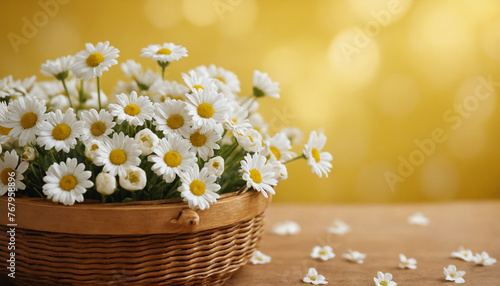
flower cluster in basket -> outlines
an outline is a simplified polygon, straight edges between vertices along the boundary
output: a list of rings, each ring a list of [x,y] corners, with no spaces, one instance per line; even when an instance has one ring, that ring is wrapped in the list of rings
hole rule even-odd
[[[169,43],[142,48],[141,56],[151,58],[159,64],[162,74],[146,70],[137,62],[129,60],[121,64],[121,68],[130,81],[119,81],[114,93],[115,102],[108,104],[108,98],[100,89],[101,74],[117,63],[119,50],[105,42],[96,45],[86,44],[86,49],[73,56],[62,57],[42,64],[41,73],[56,80],[36,82],[35,77],[14,81],[10,75],[0,81],[0,141],[2,148],[0,163],[0,196],[8,191],[10,182],[15,180],[15,189],[29,196],[44,197],[68,205],[88,199],[112,202],[182,198],[192,208],[206,209],[224,193],[254,189],[266,196],[274,193],[274,187],[288,176],[285,163],[304,158],[318,176],[327,175],[331,168],[332,155],[322,150],[326,140],[325,135],[311,132],[300,156],[292,152],[292,144],[300,142],[302,134],[297,128],[285,128],[274,134],[269,134],[267,125],[257,111],[259,105],[257,99],[265,96],[279,98],[280,88],[266,74],[255,70],[253,77],[253,92],[247,96],[240,96],[240,82],[234,73],[214,65],[197,67],[182,75],[183,83],[164,79],[167,65],[188,55],[186,48]]]

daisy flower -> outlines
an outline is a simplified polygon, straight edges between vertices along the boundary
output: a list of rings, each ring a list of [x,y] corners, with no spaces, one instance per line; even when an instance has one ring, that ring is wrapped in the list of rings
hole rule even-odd
[[[210,130],[215,130],[222,133],[222,125],[231,113],[232,106],[228,104],[227,100],[213,89],[200,89],[199,91],[192,94],[186,94],[187,99],[186,104],[187,102],[186,108],[193,121],[193,128],[200,128],[202,132],[206,132]]]
[[[285,162],[291,159],[297,155],[294,152],[290,151],[292,148],[291,143],[284,133],[276,133],[273,137],[265,141],[266,148],[263,155],[268,155],[280,162]]]
[[[19,163],[19,157],[16,152],[17,151],[11,150],[13,151],[6,151],[4,154],[3,159],[0,159],[0,196],[6,194],[9,188],[9,185],[14,179],[15,183],[15,189],[24,190],[26,186],[22,181],[24,178],[23,174],[29,166],[29,162],[23,162]]]
[[[97,155],[97,152],[99,148],[102,143],[102,141],[98,140],[91,140],[91,141],[85,144],[85,149],[84,153],[87,158],[89,158],[93,163]],[[110,139],[108,136],[108,140]]]
[[[141,161],[139,157],[141,151],[133,139],[121,132],[118,134],[114,133],[112,138],[113,139],[99,142],[97,150],[95,152],[94,164],[98,166],[104,166],[103,171],[115,176],[119,174],[125,175],[127,167],[132,166],[138,166]]]
[[[155,103],[155,115],[153,123],[156,127],[156,130],[161,131],[166,135],[172,133],[180,135],[187,138],[190,132],[190,127],[192,124],[192,119],[187,110],[186,109],[186,105],[183,101],[170,100],[165,102],[159,103]]]
[[[110,174],[105,172],[102,172],[97,175],[96,180],[96,189],[100,194],[105,195],[110,195],[114,193],[117,187],[116,180],[115,176],[111,175]]]
[[[356,251],[348,250],[348,253],[344,253],[343,256],[345,258],[351,262],[361,264],[363,263],[365,258],[366,258],[366,254]]]
[[[393,277],[391,273],[384,273],[380,271],[377,272],[377,277],[374,278],[375,285],[378,286],[395,286],[398,284],[392,280]]]
[[[85,165],[82,163],[78,164],[77,158],[68,158],[66,162],[56,163],[52,164],[48,169],[44,178],[43,193],[54,202],[60,202],[66,205],[72,205],[76,202],[82,202],[84,199],[83,195],[87,190],[93,186],[93,184],[89,179],[91,176],[91,172],[85,170]]]
[[[113,121],[113,117],[107,110],[101,109],[98,113],[96,109],[91,109],[82,111],[80,117],[84,122],[82,134],[81,139],[84,143],[88,143],[92,140],[107,140],[109,139],[108,135],[111,134],[116,123]]]
[[[62,80],[68,77],[69,73],[69,69],[70,70],[73,63],[73,57],[71,56],[64,56],[66,57],[61,57],[56,59],[52,61],[47,59],[46,63],[42,64],[41,67],[41,73],[47,76],[52,77],[52,76],[59,80]]]
[[[189,151],[190,147],[189,141],[175,134],[167,134],[166,137],[161,139],[157,147],[154,151],[154,154],[149,155],[147,160],[155,164],[150,168],[159,176],[163,176],[163,178],[167,183],[171,183],[175,179],[176,175],[180,175],[193,167],[197,160],[196,155],[192,152]]]
[[[490,257],[488,253],[484,251],[481,254],[477,253],[476,254],[472,261],[473,261],[477,264],[476,265],[490,266],[494,264],[497,260],[494,258]]]
[[[187,74],[183,73],[182,76],[186,84],[193,93],[199,92],[201,90],[213,90],[218,91],[218,88],[213,79],[208,76],[208,74],[200,73],[197,74],[194,70],[190,70]]]
[[[310,254],[311,258],[317,259],[318,258],[322,260],[322,261],[326,261],[335,257],[335,255],[333,252],[331,247],[329,246],[322,246],[324,247],[319,246],[315,246]]]
[[[189,92],[189,88],[182,84],[177,83],[176,81],[159,80],[150,85],[149,91],[152,95],[153,99],[158,102],[163,102],[169,99],[178,100],[184,101],[186,99],[185,94]]]
[[[427,226],[429,223],[429,219],[426,217],[420,212],[416,212],[416,213],[409,217],[408,219],[408,223],[411,225]]]
[[[299,233],[301,229],[299,224],[293,221],[288,220],[288,221],[276,223],[272,228],[272,232],[275,234],[284,236],[285,235],[295,235]]]
[[[125,61],[127,62],[121,63],[120,67],[126,76],[129,77],[133,78],[135,80],[141,73],[142,75],[142,65],[134,60],[129,59]]]
[[[253,114],[252,112],[248,118],[250,123],[254,130],[255,129],[256,130],[262,135],[267,133],[269,127],[260,113],[254,112]]]
[[[273,171],[275,174],[275,179],[279,182],[287,179],[288,177],[288,172],[286,167],[285,164],[281,163],[281,162],[274,159],[271,159],[267,161],[273,166]]]
[[[141,49],[141,57],[149,57],[156,61],[163,62],[171,62],[176,61],[184,57],[187,57],[187,49],[184,47],[179,45],[175,45],[172,43],[164,43],[161,45],[149,45],[148,47]]]
[[[86,49],[78,53],[74,56],[74,62],[71,68],[76,77],[81,78],[86,81],[96,77],[101,77],[103,71],[107,71],[111,66],[118,63],[116,59],[119,55],[119,50],[109,45],[109,41],[103,42],[105,43],[99,42],[95,47],[90,43],[86,43]]]
[[[273,166],[266,162],[266,158],[264,156],[257,154],[251,155],[247,154],[241,162],[241,172],[243,173],[242,177],[247,183],[247,188],[252,188],[262,193],[266,198],[268,197],[267,192],[268,192],[274,195],[275,192],[272,186],[276,186],[277,181],[274,177]]]
[[[262,253],[261,251],[255,250],[250,260],[251,263],[255,265],[260,264],[266,264],[271,262],[271,257]]]
[[[0,144],[4,144],[12,141],[14,137],[9,136],[9,134],[12,129],[13,128],[9,128],[2,125],[0,125]],[[2,101],[0,103],[0,122],[2,122],[2,124],[7,121],[8,109],[6,102]]]
[[[118,103],[111,103],[108,107],[112,115],[117,117],[118,124],[120,124],[124,121],[126,121],[130,124],[136,126],[142,126],[146,120],[151,120],[154,110],[153,104],[151,102],[148,97],[142,95],[138,97],[136,92],[132,91],[129,96],[123,93],[116,96]]]
[[[254,70],[253,79],[253,96],[258,97],[269,96],[278,99],[280,98],[280,91],[279,86],[278,88],[279,83],[273,82],[267,73],[263,73],[257,70]]]
[[[145,73],[139,73],[135,79],[139,88],[144,91],[148,91],[150,88],[154,83],[162,80],[161,75],[152,71],[148,69]]]
[[[224,160],[221,156],[218,156],[211,158],[209,161],[204,164],[204,167],[208,170],[209,174],[212,174],[216,176],[216,177],[220,177],[224,171]]]
[[[240,132],[237,132],[235,137],[236,137],[238,143],[245,151],[258,153],[259,152],[264,148],[262,142],[262,137],[260,133],[256,130],[254,129],[245,129]]]
[[[329,173],[332,166],[330,162],[333,158],[329,152],[321,152],[326,142],[326,136],[320,132],[319,137],[315,131],[311,131],[308,142],[305,146],[303,152],[304,155],[308,161],[308,165],[312,166],[312,171],[321,178],[323,173],[327,178]]]
[[[465,281],[463,277],[464,276],[466,272],[464,271],[457,271],[457,269],[455,265],[450,265],[446,268],[444,268],[444,275],[446,276],[446,280],[450,281],[454,281],[456,283],[465,283]]]
[[[25,146],[23,152],[21,156],[22,161],[31,162],[36,158],[36,151],[33,147],[29,146]]]
[[[44,146],[47,151],[54,147],[57,152],[62,150],[67,153],[76,146],[78,138],[83,131],[84,122],[77,120],[72,108],[68,108],[64,114],[58,109],[54,112],[49,113],[46,120],[41,123],[39,128],[37,142],[40,146]]]
[[[327,229],[327,232],[339,235],[343,235],[350,231],[351,229],[349,225],[348,225],[343,221],[337,218],[332,223]]]
[[[194,163],[194,166],[188,170],[179,174],[182,185],[178,189],[182,198],[183,198],[184,202],[188,202],[189,207],[192,209],[198,207],[202,210],[210,208],[210,203],[215,203],[219,196],[216,192],[222,187],[216,183],[216,175],[210,175],[207,169],[203,168],[200,172],[198,165]]]
[[[220,147],[217,143],[221,138],[221,134],[211,130],[207,132],[203,132],[200,130],[192,129],[192,130],[188,137],[191,144],[190,151],[196,153],[198,153],[201,158],[205,161],[210,157],[214,156],[214,150],[220,149]]]
[[[200,66],[195,68],[195,72],[199,74],[205,74],[209,77],[215,80],[215,84],[218,86],[219,90],[225,94],[230,93],[231,95],[235,95],[241,91],[240,86],[240,82],[237,76],[233,73],[221,67],[217,67],[212,64],[208,67],[204,66]]]
[[[308,272],[304,278],[303,277],[303,282],[310,283],[314,285],[327,284],[329,284],[328,283],[323,275],[319,275],[316,269],[314,268],[310,268],[308,271]]]
[[[159,140],[158,136],[149,129],[145,128],[137,133],[134,139],[137,145],[141,151],[141,155],[145,156],[150,155],[157,146],[159,142]]]
[[[474,257],[473,252],[469,249],[465,249],[462,247],[460,247],[458,251],[455,251],[451,253],[451,257],[458,258],[463,260],[469,262],[473,261]]]
[[[138,167],[134,166],[129,166],[125,168],[125,172],[119,175],[119,182],[120,186],[126,190],[131,191],[136,191],[144,189],[146,185],[147,181],[146,174],[144,170]]]
[[[417,263],[416,259],[412,258],[407,259],[405,255],[403,254],[399,254],[400,261],[399,268],[404,269],[404,268],[415,269],[417,268]]]
[[[248,111],[240,106],[236,103],[234,103],[233,106],[233,110],[230,117],[224,122],[224,127],[226,130],[233,131],[233,135],[237,133],[239,133],[243,132],[243,130],[247,129],[251,129],[252,127],[249,120],[248,119]]]
[[[7,116],[7,120],[3,123],[3,127],[12,128],[9,133],[10,137],[18,138],[19,144],[21,146],[28,144],[32,144],[36,142],[36,134],[47,115],[45,113],[46,109],[45,100],[39,101],[35,98],[30,96],[20,97],[9,105],[9,112]]]
[[[280,133],[284,133],[291,142],[293,144],[297,144],[301,142],[303,138],[303,132],[299,129],[295,127],[285,127],[280,130]]]

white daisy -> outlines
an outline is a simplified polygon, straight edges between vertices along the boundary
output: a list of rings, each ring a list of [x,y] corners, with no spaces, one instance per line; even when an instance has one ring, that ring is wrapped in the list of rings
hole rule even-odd
[[[498,261],[494,258],[490,257],[488,253],[484,251],[480,254],[478,253],[477,252],[472,261],[476,263],[476,265],[489,266],[490,266],[497,262]]]
[[[202,73],[198,73],[198,75],[194,70],[190,70],[187,74],[183,73],[182,76],[186,84],[193,93],[200,92],[198,91],[205,90],[213,90],[218,91],[218,87],[215,83],[215,81],[206,74]]]
[[[284,236],[285,235],[297,235],[301,230],[301,228],[299,224],[293,221],[287,220],[289,221],[279,222],[272,226],[272,232],[275,234]]]
[[[121,63],[120,67],[127,77],[130,77],[134,79],[135,80],[141,73],[142,75],[142,65],[134,60],[129,59],[125,61],[127,62]]]
[[[41,73],[47,76],[52,77],[52,76],[58,79],[58,80],[62,80],[68,77],[70,69],[73,63],[73,57],[71,56],[64,56],[66,57],[61,57],[56,59],[52,61],[47,59],[46,63],[42,64],[41,67]]]
[[[236,138],[238,143],[245,151],[249,152],[253,152],[257,153],[261,151],[264,147],[263,146],[261,134],[256,130],[254,129],[245,129],[240,132],[236,132]]]
[[[303,282],[310,283],[314,285],[328,284],[328,282],[326,280],[325,276],[318,274],[317,270],[314,268],[310,268],[307,273],[306,277],[303,278]]]
[[[165,43],[161,45],[149,45],[148,47],[141,49],[141,57],[149,57],[156,61],[163,62],[171,62],[179,60],[183,57],[187,57],[187,49],[179,45],[175,45],[172,43]]]
[[[105,172],[100,172],[96,177],[96,189],[100,194],[105,195],[110,195],[114,193],[117,188],[117,185],[115,176],[111,175],[110,174]]]
[[[154,110],[153,104],[151,102],[148,97],[142,95],[138,97],[136,92],[132,91],[129,96],[123,93],[116,96],[118,103],[111,103],[108,107],[112,115],[117,117],[118,124],[120,124],[126,120],[130,124],[136,126],[142,126],[146,120],[151,120]]]
[[[206,132],[210,130],[215,130],[222,133],[222,123],[228,118],[232,111],[232,107],[225,98],[212,89],[200,89],[199,91],[192,94],[187,94],[186,109],[188,110],[188,114],[192,116],[194,128],[200,128],[202,132]]]
[[[54,147],[57,152],[62,150],[67,153],[76,146],[78,138],[83,131],[84,122],[77,120],[72,108],[68,108],[64,114],[58,109],[54,112],[50,112],[46,120],[41,123],[39,128],[37,142],[40,146],[44,146],[46,150],[48,150]]]
[[[210,157],[214,156],[214,150],[220,149],[220,147],[217,143],[221,138],[221,134],[214,131],[203,132],[200,130],[192,129],[191,132],[187,138],[188,138],[191,144],[190,152],[198,153],[201,158],[205,161]]]
[[[119,55],[119,50],[109,45],[109,41],[103,42],[105,43],[99,42],[95,47],[90,43],[86,43],[86,49],[78,53],[74,56],[74,62],[71,68],[76,77],[81,78],[86,81],[96,77],[101,77],[103,71],[107,71],[109,67],[118,63],[116,59]]]
[[[8,112],[8,107],[6,103],[7,102],[2,101],[1,103],[0,101],[0,122],[2,122],[2,125],[0,125],[0,144],[4,144],[9,142],[13,142],[14,138],[8,135],[13,128],[3,126],[7,120]]]
[[[395,286],[398,284],[392,280],[393,277],[391,273],[384,273],[380,271],[377,272],[377,277],[374,278],[374,283],[375,281],[376,286]]]
[[[185,107],[187,106],[183,101],[170,100],[165,102],[159,103],[155,103],[155,115],[153,123],[158,131],[163,131],[164,135],[171,133],[177,134],[187,138],[190,132],[190,127],[192,123],[192,119]]]
[[[150,129],[146,128],[137,133],[134,139],[137,145],[141,151],[141,155],[145,156],[150,155],[157,146],[159,142],[159,139],[157,135],[153,133]]]
[[[193,167],[184,172],[179,175],[182,183],[178,190],[180,192],[184,202],[188,202],[189,207],[192,209],[198,207],[202,210],[210,208],[210,203],[215,203],[219,196],[216,192],[222,187],[216,183],[216,175],[210,175],[207,169],[203,167],[200,172],[198,165],[194,163]]]
[[[193,167],[197,160],[196,155],[192,152],[189,151],[190,146],[189,142],[178,135],[174,134],[167,134],[166,137],[161,139],[157,147],[154,151],[155,152],[148,157],[148,161],[155,163],[151,168],[158,176],[163,176],[163,178],[167,183],[171,183],[175,179],[176,175],[180,175]]]
[[[291,142],[293,144],[297,144],[301,142],[303,138],[303,133],[299,128],[293,127],[285,127],[280,130],[280,133],[284,133],[288,138]]]
[[[311,258],[318,259],[316,258],[323,260],[321,261],[326,261],[335,257],[335,254],[330,246],[322,246],[324,247],[319,246],[315,246],[310,254]]]
[[[220,91],[224,93],[227,91],[232,94],[236,94],[241,91],[240,86],[240,82],[236,74],[221,67],[217,67],[212,64],[208,67],[204,66],[199,66],[194,69],[198,74],[205,74],[209,77],[215,80],[216,85],[218,86]]]
[[[216,177],[220,177],[224,171],[225,167],[224,160],[221,156],[218,156],[211,158],[209,161],[204,164],[204,167],[208,170],[209,174],[212,174],[216,176]]]
[[[284,133],[277,133],[272,137],[265,141],[266,148],[264,149],[264,153],[262,155],[266,156],[268,155],[277,160],[281,162],[285,162],[291,159],[297,155],[294,152],[290,151],[292,148],[290,141]]]
[[[279,182],[287,179],[288,177],[288,171],[284,163],[282,163],[272,158],[267,161],[273,166],[273,171],[275,174],[275,179]]]
[[[163,102],[169,99],[178,100],[184,101],[186,99],[185,95],[190,89],[186,86],[178,83],[175,81],[159,80],[150,85],[149,91],[152,95],[152,98],[157,102]]]
[[[255,69],[253,77],[253,96],[258,97],[268,96],[279,99],[280,95],[279,96],[280,91],[279,86],[278,88],[279,83],[273,82],[267,73],[263,73]]]
[[[9,136],[19,139],[19,145],[23,146],[27,144],[33,144],[37,140],[35,135],[38,131],[41,124],[47,116],[45,113],[46,109],[45,100],[39,101],[35,97],[28,96],[26,97],[20,97],[9,105],[8,119],[3,123],[3,127],[14,128],[9,132]]]
[[[315,130],[310,133],[308,142],[304,148],[303,153],[312,169],[312,172],[319,176],[321,178],[323,173],[327,178],[329,173],[332,166],[330,162],[333,158],[329,152],[321,152],[326,142],[326,136],[322,133],[318,136]]]
[[[241,172],[243,172],[242,178],[247,182],[247,187],[252,188],[256,190],[261,192],[266,198],[268,197],[267,192],[268,192],[274,195],[275,192],[272,186],[277,186],[277,181],[274,177],[273,166],[266,162],[266,158],[264,156],[257,154],[251,155],[247,154],[241,162]]]
[[[361,264],[363,263],[365,258],[366,258],[366,254],[356,251],[348,250],[348,253],[344,253],[343,255],[344,259],[345,257],[348,261],[356,263]]]
[[[261,114],[256,112],[254,113],[253,113],[248,117],[249,121],[253,128],[263,135],[267,134],[267,133],[269,126],[261,115]]]
[[[404,268],[415,269],[417,268],[417,263],[416,259],[412,258],[408,258],[403,254],[399,254],[400,261],[399,266],[399,268],[404,269]]]
[[[72,205],[76,202],[82,202],[84,199],[83,195],[87,190],[93,186],[93,184],[89,179],[91,176],[91,172],[85,170],[85,165],[82,163],[78,164],[78,160],[74,158],[68,158],[66,162],[56,163],[52,164],[48,169],[46,175],[43,179],[45,183],[43,186],[43,193],[54,202],[60,202],[66,205]]]
[[[9,188],[9,183],[15,181],[15,189],[24,190],[26,186],[22,181],[24,178],[23,174],[29,166],[29,162],[23,162],[19,163],[19,157],[16,152],[17,151],[11,150],[13,151],[5,151],[3,159],[0,159],[0,196],[5,194]]]
[[[408,218],[408,223],[411,225],[427,226],[429,223],[429,219],[426,217],[420,212],[416,212]]]
[[[248,129],[252,128],[252,126],[249,121],[248,118],[248,111],[240,106],[236,103],[233,104],[233,109],[231,114],[232,115],[228,117],[224,123],[224,128],[233,132],[233,135],[237,133],[242,133],[244,129]]]
[[[261,251],[255,250],[251,258],[250,257],[250,262],[255,265],[260,264],[266,264],[271,262],[271,257],[262,253]]]
[[[444,268],[444,275],[446,276],[445,279],[449,281],[453,281],[456,283],[465,283],[465,281],[463,277],[464,276],[466,272],[464,271],[457,271],[457,269],[455,265],[450,264],[447,268]]]
[[[345,223],[345,222],[340,219],[336,218],[332,223],[327,229],[327,232],[330,233],[339,235],[343,235],[351,231],[351,227]]]
[[[466,249],[462,247],[459,247],[459,250],[451,253],[451,257],[458,258],[468,262],[470,262],[474,260],[474,256],[472,251],[470,249]]]
[[[148,69],[145,73],[139,73],[135,79],[139,88],[144,91],[148,91],[149,89],[154,83],[162,80],[161,75],[152,71]]]
[[[29,146],[25,146],[22,154],[21,157],[22,160],[28,162],[33,162],[36,157],[36,151],[33,147]]]
[[[129,166],[125,168],[125,173],[119,175],[119,182],[120,186],[126,190],[131,191],[136,191],[144,189],[146,185],[147,181],[146,173],[142,168],[134,166]]]
[[[104,166],[103,171],[109,173],[114,176],[118,174],[126,174],[126,168],[130,166],[138,166],[141,161],[139,157],[141,151],[135,143],[134,139],[127,136],[121,132],[118,134],[114,133],[112,138],[113,139],[99,142],[98,148],[95,152],[94,164],[98,166]]]
[[[91,141],[87,143],[83,143],[85,144],[85,149],[84,153],[87,158],[89,158],[93,163],[97,155],[97,152],[100,146],[104,140],[91,140]],[[105,141],[109,141],[110,140],[109,136],[108,139]]]
[[[113,121],[113,117],[107,110],[101,109],[98,113],[96,109],[91,109],[82,111],[80,115],[81,120],[83,120],[84,124],[81,139],[86,144],[92,140],[107,140],[110,138],[107,136],[113,132],[113,127],[117,124]]]

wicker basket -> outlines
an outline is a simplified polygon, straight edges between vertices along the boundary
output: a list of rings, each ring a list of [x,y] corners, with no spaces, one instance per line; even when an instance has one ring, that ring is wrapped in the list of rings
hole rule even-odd
[[[18,285],[206,285],[221,285],[238,269],[248,261],[259,242],[263,229],[263,213],[270,201],[256,191],[250,191],[241,195],[225,194],[207,210],[191,210],[181,201],[177,200],[108,204],[76,204],[72,206],[65,206],[42,199],[26,198],[16,198],[16,225],[15,236],[16,279],[8,279]],[[0,223],[2,239],[0,245],[0,271],[5,278],[8,252],[6,197],[0,197],[1,211]]]

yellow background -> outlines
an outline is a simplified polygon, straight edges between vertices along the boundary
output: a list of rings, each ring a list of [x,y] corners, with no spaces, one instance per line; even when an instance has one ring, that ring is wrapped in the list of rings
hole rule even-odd
[[[233,71],[238,75],[245,95],[250,93],[253,69],[269,72],[272,79],[280,82],[282,99],[278,100],[268,98],[261,100],[261,112],[266,119],[276,123],[271,128],[276,131],[285,125],[296,126],[307,132],[320,127],[328,137],[326,148],[334,157],[332,172],[328,179],[320,179],[311,173],[304,160],[289,164],[289,179],[279,185],[274,201],[366,202],[419,201],[476,198],[498,198],[500,194],[499,140],[500,115],[497,106],[497,96],[493,89],[488,93],[479,78],[491,78],[495,89],[500,88],[500,4],[499,0],[435,1],[387,0],[299,1],[253,0],[226,0],[70,1],[43,0],[39,1],[0,1],[0,78],[11,74],[17,79],[36,74],[40,80],[48,80],[38,72],[43,61],[80,51],[86,42],[108,41],[120,50],[119,63],[131,58],[157,70],[153,61],[139,57],[140,49],[150,44],[172,42],[187,47],[189,57],[168,67],[168,79],[180,80],[180,73],[202,64],[214,64]],[[118,66],[114,66],[102,76],[103,90],[109,95],[118,79],[126,79]],[[415,140],[429,143],[427,155],[420,151]],[[387,183],[387,172],[401,177],[399,182]],[[414,169],[398,170],[402,160],[408,160]],[[25,38],[22,43],[13,44],[8,34]],[[456,104],[467,105],[466,113],[458,116]],[[40,3],[57,3],[46,13]],[[34,30],[25,29],[26,21],[36,24]],[[442,131],[440,135],[432,139],[433,133]],[[431,149],[429,139],[436,146]]]

